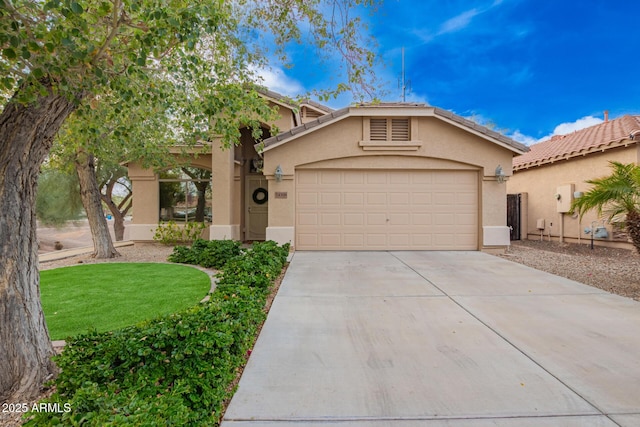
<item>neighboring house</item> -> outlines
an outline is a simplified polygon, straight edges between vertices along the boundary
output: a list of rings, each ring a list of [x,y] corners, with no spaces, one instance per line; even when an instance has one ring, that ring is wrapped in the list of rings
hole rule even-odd
[[[587,243],[591,242],[591,234],[585,234],[585,228],[593,229],[595,244],[632,248],[626,236],[621,229],[598,218],[595,211],[587,213],[580,222],[577,214],[570,214],[570,206],[574,198],[589,190],[590,186],[584,181],[610,175],[609,161],[618,161],[624,163],[638,163],[640,159],[640,116],[626,115],[573,133],[552,138],[531,146],[529,152],[514,159],[513,165],[514,173],[507,183],[507,190],[514,207],[509,209],[513,219],[509,222],[514,228],[514,238],[554,240]],[[517,212],[517,202],[520,198],[520,216]]]
[[[297,250],[480,250],[502,249],[509,245],[509,230],[506,223],[506,187],[500,174],[511,175],[512,158],[527,151],[526,146],[447,111],[422,104],[389,104],[359,105],[333,111],[314,103],[303,103],[296,107],[270,92],[267,99],[280,107],[282,119],[277,124],[282,133],[268,138],[258,145],[246,131],[239,146],[226,152],[213,142],[210,155],[200,155],[194,162],[212,171],[212,222],[207,233],[210,239],[274,240],[280,243],[291,242]],[[151,240],[162,211],[159,202],[159,176],[132,163],[129,167],[135,197],[133,223],[128,226],[131,240]]]

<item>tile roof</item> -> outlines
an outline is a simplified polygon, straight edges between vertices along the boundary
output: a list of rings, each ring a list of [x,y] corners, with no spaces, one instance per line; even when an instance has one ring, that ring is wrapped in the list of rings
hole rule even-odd
[[[594,152],[600,152],[608,149],[631,144],[637,144],[640,140],[640,116],[625,115],[621,117],[565,135],[557,135],[547,140],[530,146],[530,151],[513,159],[513,167],[515,171],[588,154]]]
[[[366,115],[363,110],[370,112],[379,109],[389,108],[396,109],[402,114],[434,116],[446,121],[454,122],[458,126],[493,140],[508,147],[518,154],[528,151],[528,147],[511,139],[506,136],[466,119],[451,112],[437,107],[433,107],[422,103],[375,103],[373,104],[361,104],[340,109],[321,116],[317,119],[293,128],[264,140],[264,145],[265,149],[271,148],[284,142],[302,133],[310,132],[314,128],[351,116],[362,115]]]

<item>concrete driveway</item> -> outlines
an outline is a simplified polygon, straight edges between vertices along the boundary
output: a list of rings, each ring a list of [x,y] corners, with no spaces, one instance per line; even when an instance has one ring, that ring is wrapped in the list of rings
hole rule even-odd
[[[222,427],[264,427],[441,426],[469,427],[490,426],[640,426],[640,303],[480,252],[296,252],[223,422]]]

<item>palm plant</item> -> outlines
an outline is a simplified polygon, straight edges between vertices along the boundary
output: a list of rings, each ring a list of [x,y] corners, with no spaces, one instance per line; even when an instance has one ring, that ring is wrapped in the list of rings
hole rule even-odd
[[[585,181],[594,186],[581,197],[573,201],[571,210],[579,213],[581,219],[586,212],[593,209],[597,210],[599,216],[606,215],[609,221],[626,214],[624,222],[626,229],[630,236],[634,246],[640,255],[640,166],[633,163],[626,164],[611,160],[610,164],[613,171],[610,176]]]

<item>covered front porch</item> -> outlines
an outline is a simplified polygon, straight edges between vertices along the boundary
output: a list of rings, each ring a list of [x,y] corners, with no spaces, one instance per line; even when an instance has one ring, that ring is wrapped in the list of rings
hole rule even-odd
[[[262,174],[262,160],[254,147],[259,141],[253,138],[250,129],[243,128],[239,145],[224,149],[218,144],[195,146],[186,150],[175,147],[174,154],[177,166],[168,169],[158,170],[142,166],[142,162],[136,161],[127,163],[134,197],[132,222],[127,226],[125,239],[135,241],[153,241],[158,227],[170,223],[182,228],[195,221],[205,224],[201,237],[209,240],[228,239],[246,241],[265,240],[268,217],[268,178]],[[267,128],[263,128],[263,136],[267,137],[271,134]]]

